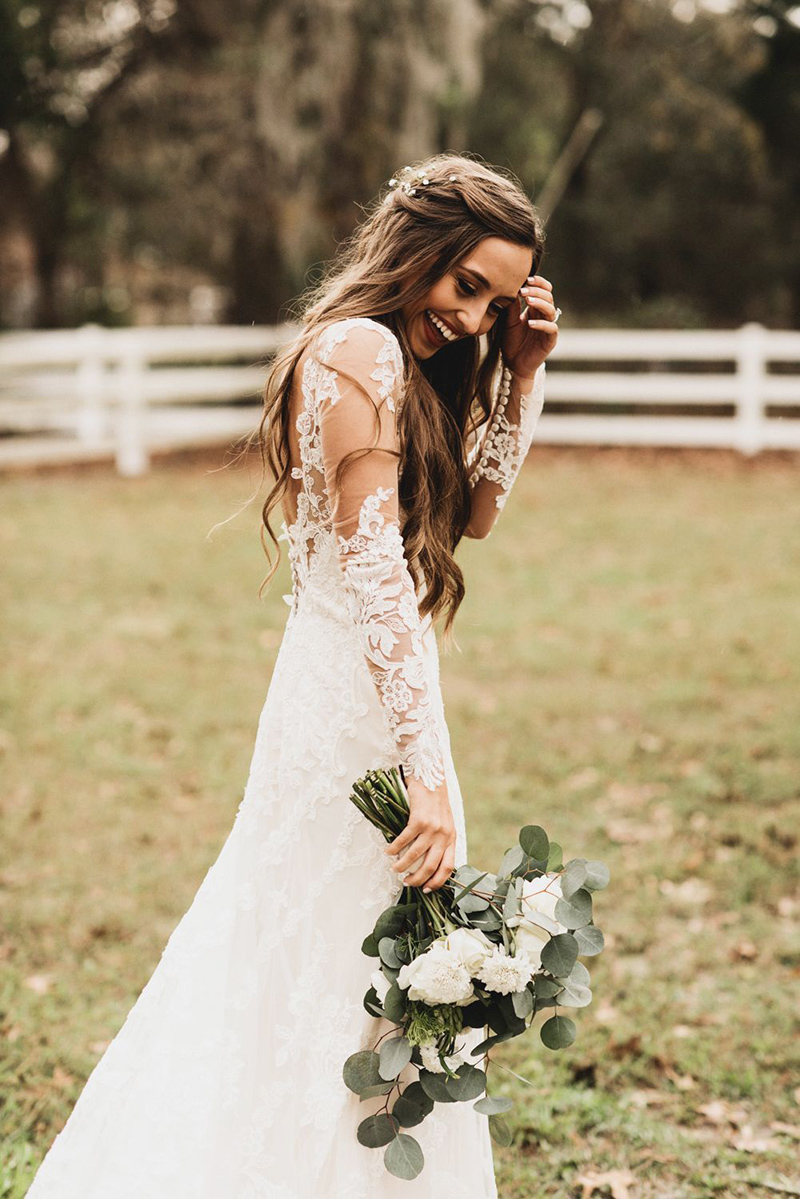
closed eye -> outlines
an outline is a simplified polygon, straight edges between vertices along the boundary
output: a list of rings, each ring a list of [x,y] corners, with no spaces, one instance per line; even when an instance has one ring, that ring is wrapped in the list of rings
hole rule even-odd
[[[477,294],[476,289],[463,278],[457,278],[457,282],[462,294],[473,296]],[[503,312],[507,306],[502,304],[494,304],[489,307],[497,314]]]

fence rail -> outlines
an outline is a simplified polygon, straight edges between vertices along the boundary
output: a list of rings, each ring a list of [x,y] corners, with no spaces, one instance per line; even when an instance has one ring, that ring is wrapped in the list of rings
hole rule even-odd
[[[114,455],[119,472],[133,476],[147,469],[150,450],[233,440],[255,426],[267,359],[296,333],[295,326],[106,329],[90,325],[77,330],[0,334],[0,461]],[[750,456],[764,449],[800,449],[800,331],[772,331],[752,322],[738,329],[717,331],[563,330],[549,364],[545,406],[536,434],[539,443],[730,447]],[[663,412],[667,405],[683,409],[679,415]],[[633,405],[639,409],[635,414],[618,410]],[[562,411],[565,404],[589,411]]]

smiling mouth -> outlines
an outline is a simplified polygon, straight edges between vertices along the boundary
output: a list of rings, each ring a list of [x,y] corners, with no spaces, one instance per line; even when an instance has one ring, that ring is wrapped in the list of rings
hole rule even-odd
[[[436,344],[440,345],[457,340],[459,336],[435,314],[430,309],[426,309],[424,313],[428,329],[432,332],[432,338]]]

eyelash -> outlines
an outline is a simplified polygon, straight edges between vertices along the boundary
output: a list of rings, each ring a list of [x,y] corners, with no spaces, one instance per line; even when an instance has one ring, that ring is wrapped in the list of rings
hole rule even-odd
[[[463,294],[473,296],[477,294],[474,288],[470,289],[470,285],[462,278],[457,278],[458,285]],[[495,315],[498,315],[505,310],[505,306],[498,306],[500,307],[495,306],[494,309]]]

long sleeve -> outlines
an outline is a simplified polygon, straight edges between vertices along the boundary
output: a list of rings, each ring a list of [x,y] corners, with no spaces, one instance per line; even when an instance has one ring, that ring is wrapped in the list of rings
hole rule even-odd
[[[522,393],[518,381],[507,366],[502,367],[491,414],[480,435],[468,455],[468,466],[472,497],[470,526],[488,535],[505,503],[530,447],[544,402],[545,364],[541,363],[535,375],[532,388]]]
[[[358,629],[363,651],[395,739],[400,763],[406,772],[433,789],[445,779],[441,735],[432,704],[422,643],[422,629],[416,594],[404,551],[399,519],[397,406],[403,371],[402,353],[394,335],[378,323],[361,318],[329,326],[322,338],[318,357],[325,366],[318,409],[323,467],[337,548],[351,614]],[[336,479],[337,467],[351,451],[374,447],[346,462],[340,483]]]

